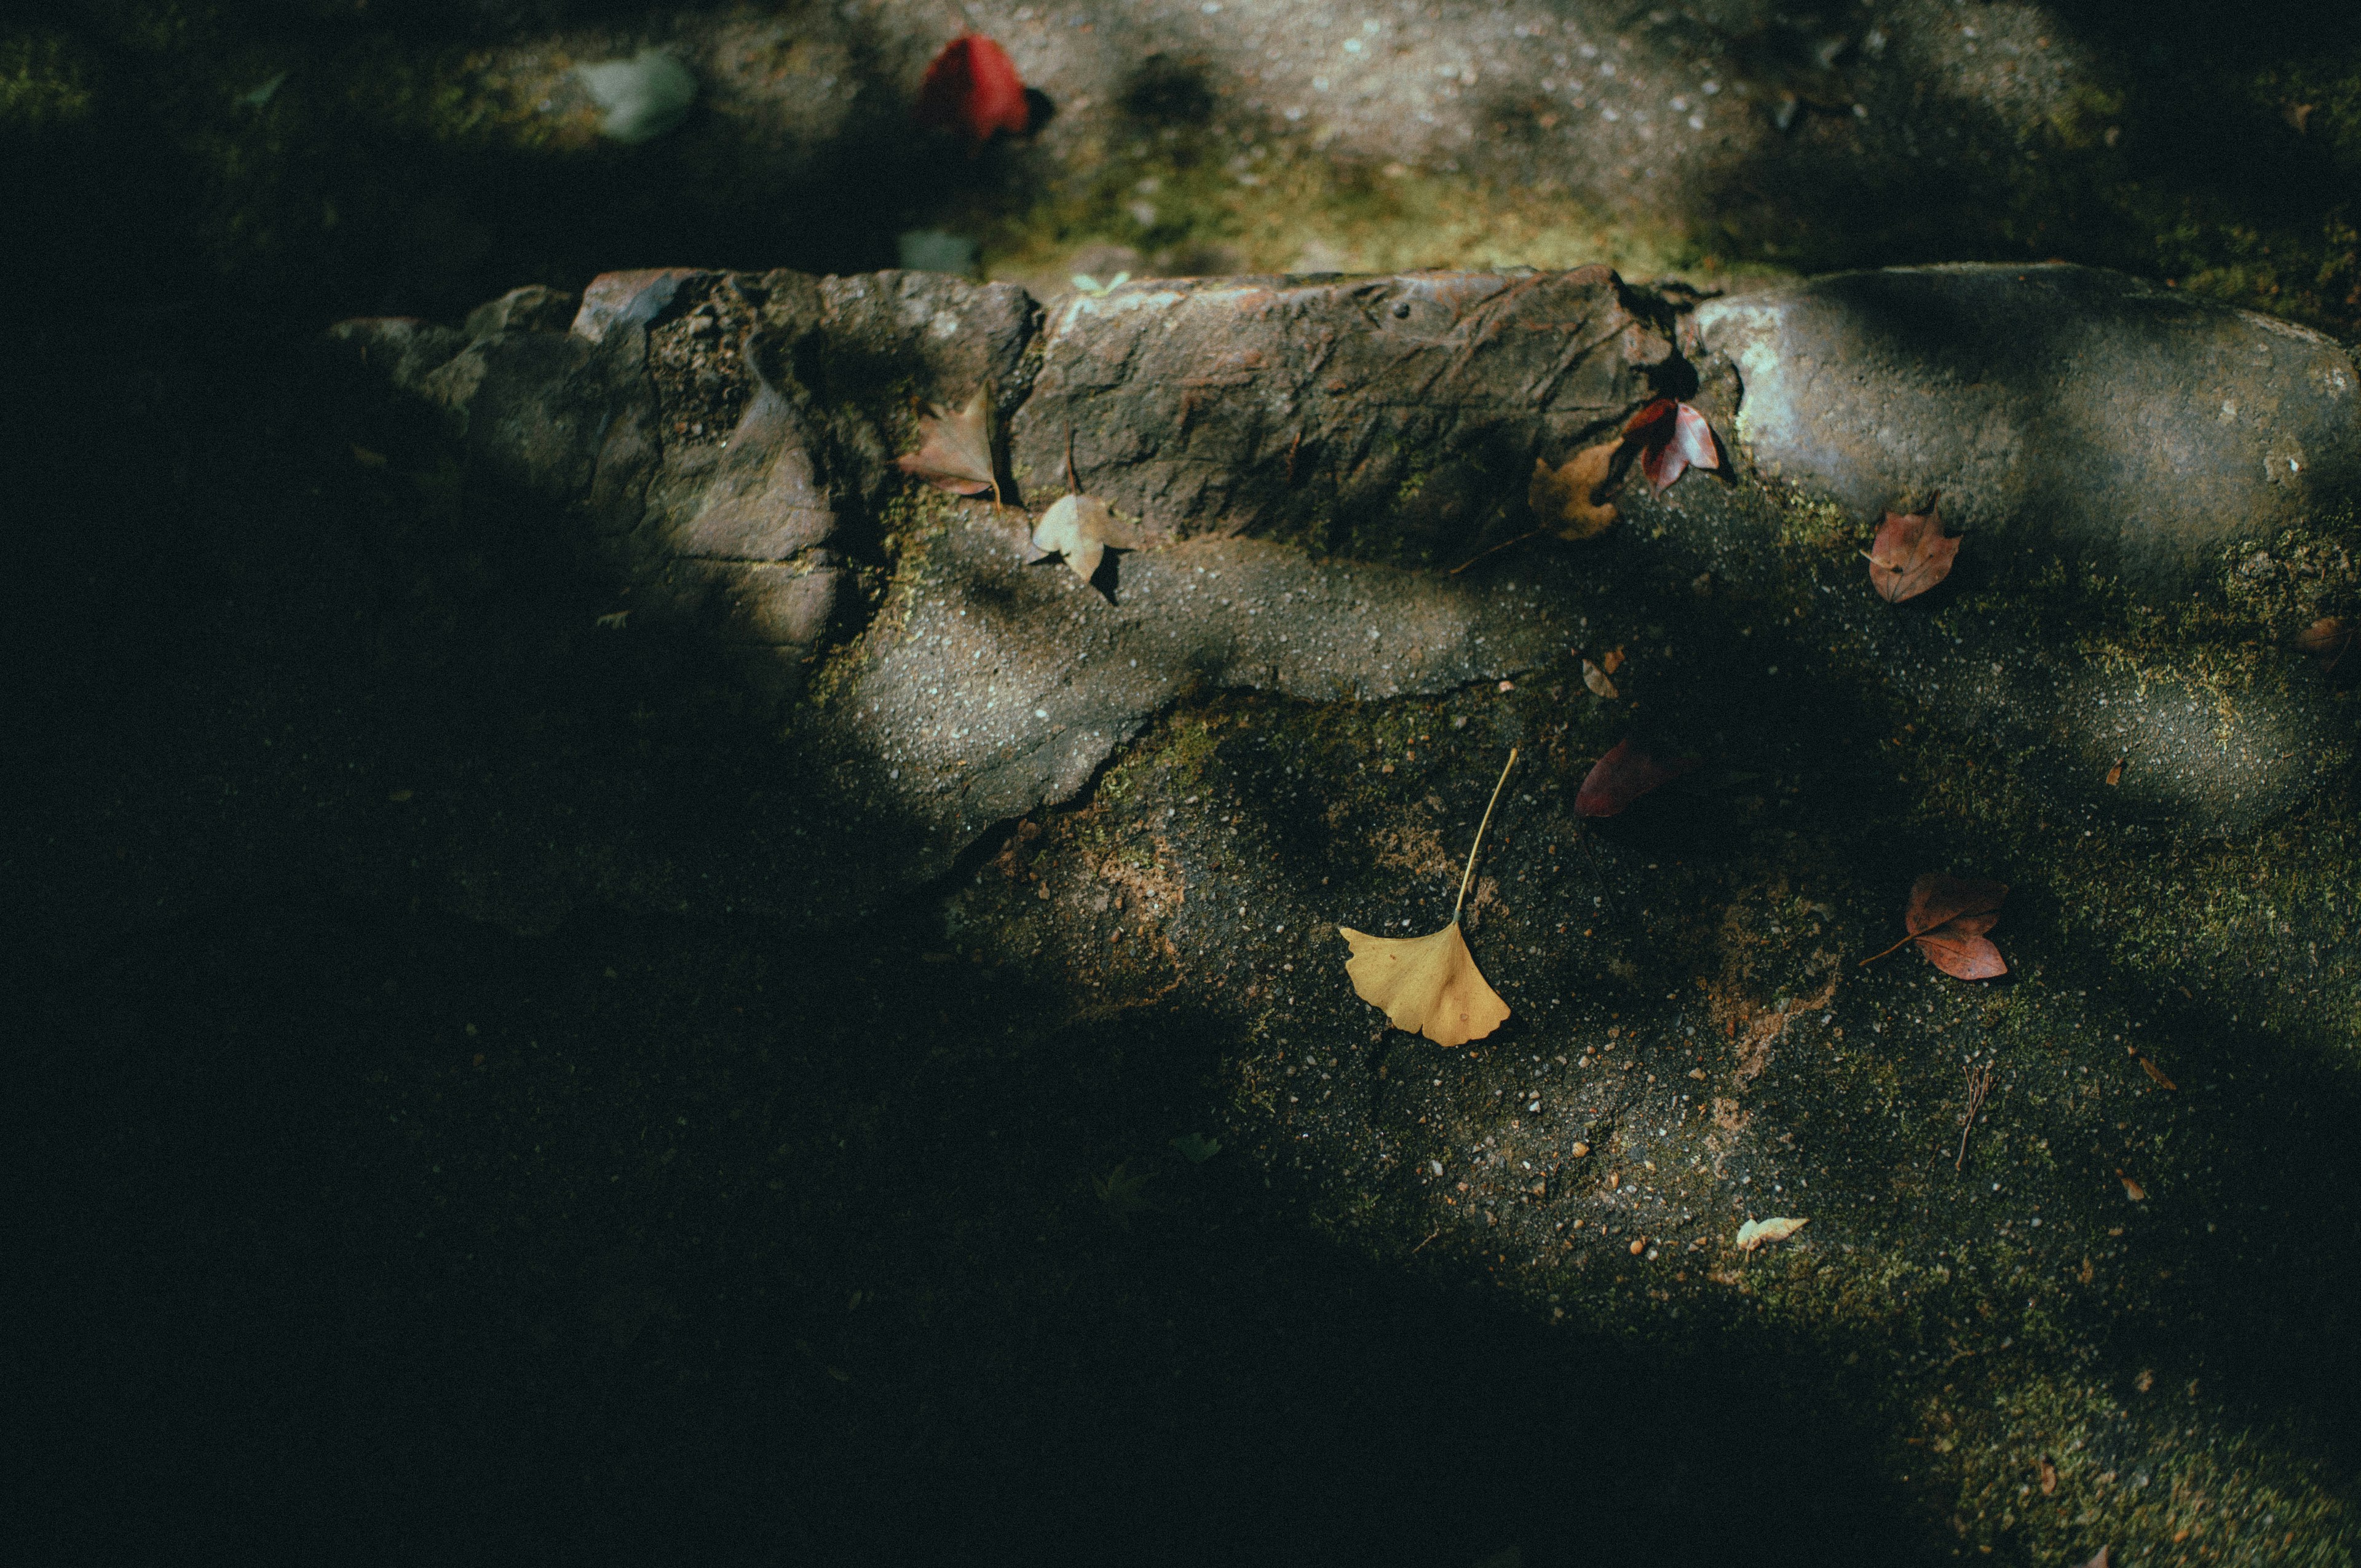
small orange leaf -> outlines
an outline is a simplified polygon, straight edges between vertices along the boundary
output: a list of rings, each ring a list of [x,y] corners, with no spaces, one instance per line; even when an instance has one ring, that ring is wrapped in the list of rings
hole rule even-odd
[[[2037,1469],[2039,1490],[2044,1497],[2055,1495],[2059,1482],[2058,1472],[2052,1460],[2047,1455],[2042,1455],[2038,1461]]]
[[[2177,1085],[2144,1054],[2137,1057],[2140,1065],[2152,1079],[2166,1090],[2177,1091]]]
[[[1868,555],[1872,587],[1883,598],[1897,603],[1922,594],[1940,583],[1952,568],[1961,541],[1944,536],[1936,506],[1931,505],[1927,514],[1885,514]]]
[[[2124,773],[2125,759],[2118,758],[2111,767],[2105,777],[2105,784],[2111,787],[2119,786]]]
[[[1567,540],[1584,540],[1598,535],[1618,519],[1614,504],[1595,499],[1598,488],[1606,482],[1619,443],[1609,442],[1583,450],[1555,470],[1537,457],[1527,498],[1538,523]]]
[[[2144,1201],[2147,1196],[2146,1190],[2139,1182],[2117,1168],[2115,1172],[2125,1190],[2128,1198],[2134,1201]]]

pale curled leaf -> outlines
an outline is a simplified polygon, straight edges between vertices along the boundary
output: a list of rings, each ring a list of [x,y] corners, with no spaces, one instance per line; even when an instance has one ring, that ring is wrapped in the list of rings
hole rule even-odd
[[[1456,920],[1431,934],[1411,939],[1378,937],[1339,927],[1339,933],[1352,949],[1345,968],[1358,996],[1383,1010],[1396,1028],[1422,1034],[1440,1046],[1456,1047],[1488,1035],[1510,1015],[1510,1010],[1480,974]]]
[[[1607,479],[1620,443],[1609,442],[1586,449],[1554,470],[1537,457],[1527,497],[1537,523],[1554,532],[1560,539],[1577,541],[1596,536],[1615,522],[1618,511],[1612,503],[1595,500],[1596,491]]]
[[[1595,695],[1603,698],[1613,699],[1620,696],[1619,690],[1607,673],[1598,664],[1586,658],[1582,662],[1582,673],[1585,685]]]
[[[1764,1245],[1786,1241],[1809,1223],[1807,1217],[1775,1217],[1766,1219],[1747,1221],[1741,1226],[1736,1238],[1736,1245],[1741,1251],[1751,1252]]]
[[[951,493],[973,496],[990,491],[998,501],[999,489],[994,454],[994,431],[989,387],[983,387],[957,411],[939,404],[919,421],[920,446],[917,452],[901,455],[896,463],[903,471]]]
[[[1116,518],[1106,503],[1084,495],[1070,494],[1054,502],[1035,530],[1031,542],[1038,552],[1060,554],[1075,576],[1087,585],[1096,575],[1106,549],[1137,549],[1137,539],[1132,527]]]
[[[1940,583],[1952,568],[1961,541],[1943,536],[1938,508],[1931,505],[1927,514],[1885,514],[1869,554],[1872,585],[1880,597],[1897,603],[1922,594]]]

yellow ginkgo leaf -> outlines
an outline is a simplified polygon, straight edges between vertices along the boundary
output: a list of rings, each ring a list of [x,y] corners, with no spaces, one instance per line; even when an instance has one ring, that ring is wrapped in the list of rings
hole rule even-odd
[[[1130,526],[1119,521],[1104,502],[1085,495],[1069,494],[1052,504],[1034,532],[1031,543],[1038,552],[1060,554],[1072,573],[1086,585],[1096,575],[1106,549],[1137,549],[1138,541]]]
[[[1353,952],[1345,967],[1359,996],[1384,1010],[1396,1027],[1422,1034],[1441,1046],[1456,1047],[1488,1035],[1511,1014],[1509,1007],[1482,977],[1455,919],[1434,933],[1413,938],[1384,938],[1339,927]]]
[[[1418,938],[1382,938],[1340,927],[1339,933],[1351,948],[1345,969],[1358,996],[1383,1010],[1396,1028],[1422,1034],[1441,1046],[1456,1047],[1488,1035],[1510,1015],[1510,1009],[1480,974],[1462,933],[1459,917],[1482,837],[1518,752],[1512,748],[1472,846],[1451,920],[1442,928]]]

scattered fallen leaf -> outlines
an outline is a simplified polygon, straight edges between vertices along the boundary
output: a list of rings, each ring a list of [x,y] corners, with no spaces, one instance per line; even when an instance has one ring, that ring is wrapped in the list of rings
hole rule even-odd
[[[979,149],[997,133],[1022,137],[1030,127],[1030,110],[1023,83],[1008,54],[993,39],[972,32],[950,40],[929,65],[921,82],[915,117],[924,126],[952,131],[967,138],[972,149]]]
[[[1589,817],[1606,817],[1619,814],[1642,796],[1695,769],[1703,759],[1692,756],[1664,756],[1628,739],[1613,748],[1594,765],[1576,792],[1576,807],[1578,814]]]
[[[2085,1286],[2092,1284],[2095,1276],[2094,1265],[2087,1255],[2082,1260],[2077,1277],[2079,1282]]]
[[[1603,698],[1613,699],[1619,697],[1620,692],[1606,672],[1598,665],[1585,658],[1582,662],[1582,673],[1585,685],[1594,694]]]
[[[2105,777],[2105,784],[2111,787],[2119,786],[2123,776],[2125,759],[2118,758],[2111,767]]]
[[[2114,1170],[2129,1199],[2134,1201],[2144,1201],[2148,1194],[2140,1183],[2118,1168]]]
[[[1609,442],[1586,449],[1554,470],[1538,457],[1529,487],[1529,501],[1537,522],[1566,540],[1585,540],[1599,534],[1617,520],[1614,504],[1593,499],[1598,488],[1607,481],[1620,442]]]
[[[2140,1065],[2152,1079],[2168,1091],[2177,1091],[2177,1085],[2143,1053],[2136,1057]]]
[[[919,421],[921,444],[918,451],[898,456],[897,466],[942,490],[972,497],[990,490],[998,505],[1000,493],[994,451],[993,410],[989,386],[982,387],[956,411],[939,404]]]
[[[2155,1375],[2152,1369],[2143,1369],[2135,1378],[2135,1387],[2137,1391],[2143,1394],[2151,1390],[2155,1382]]]
[[[1696,409],[1667,398],[1658,398],[1635,413],[1624,427],[1623,443],[1640,446],[1642,470],[1653,488],[1660,492],[1675,483],[1689,466],[1709,469],[1720,467],[1716,441],[1708,422]]]
[[[1861,961],[1863,966],[1914,940],[1928,961],[1956,979],[1975,980],[1993,978],[2008,972],[2004,959],[1984,935],[1997,921],[1997,910],[2008,893],[2008,884],[1928,873],[1914,882],[1905,921],[1906,937],[1887,948]]]
[[[1191,1133],[1170,1139],[1170,1146],[1191,1164],[1202,1164],[1218,1153],[1223,1146],[1220,1140],[1209,1138],[1198,1134]]]
[[[1032,544],[1038,553],[1060,554],[1072,573],[1085,584],[1093,581],[1108,548],[1126,550],[1137,548],[1137,535],[1130,526],[1119,521],[1104,502],[1084,495],[1069,494],[1052,504],[1032,534]]]
[[[1422,1034],[1442,1046],[1455,1047],[1488,1035],[1510,1015],[1510,1011],[1478,971],[1455,918],[1435,933],[1414,938],[1389,938],[1339,927],[1353,954],[1345,966],[1358,995],[1385,1011],[1395,1027]]]
[[[1872,588],[1887,600],[1897,603],[1922,594],[1940,583],[1952,568],[1961,541],[1944,536],[1936,505],[1924,514],[1886,513],[1868,554]]]
[[[1599,661],[1602,669],[1610,675],[1618,670],[1625,659],[1624,652],[1620,647],[1604,654]]]
[[[2316,620],[2296,634],[2295,641],[2298,647],[2308,652],[2323,653],[2337,650],[2351,638],[2352,633],[2343,617],[2325,617]]]
[[[1510,1015],[1510,1009],[1485,981],[1468,949],[1459,922],[1481,839],[1519,752],[1512,749],[1472,846],[1451,921],[1437,931],[1414,938],[1384,938],[1340,927],[1337,930],[1352,950],[1345,968],[1358,996],[1383,1010],[1396,1028],[1420,1033],[1441,1046],[1456,1047],[1488,1035]]]
[[[2299,649],[2321,657],[2323,672],[2332,670],[2361,630],[2341,617],[2326,617],[2316,620],[2297,634],[2294,640]]]
[[[1146,1194],[1149,1175],[1132,1176],[1124,1161],[1104,1178],[1093,1177],[1092,1184],[1108,1219],[1121,1228],[1127,1228],[1131,1215],[1148,1210],[1151,1205]]]
[[[2308,121],[2316,107],[2312,104],[2287,103],[2281,105],[2281,118],[2300,135],[2307,134]]]
[[[2039,1457],[2037,1468],[2039,1490],[2044,1497],[2055,1495],[2058,1485],[2058,1474],[2053,1462],[2048,1455]]]
[[[1736,1245],[1741,1251],[1751,1252],[1763,1245],[1786,1241],[1808,1223],[1808,1218],[1775,1217],[1763,1220],[1750,1220],[1741,1225],[1737,1234]]]

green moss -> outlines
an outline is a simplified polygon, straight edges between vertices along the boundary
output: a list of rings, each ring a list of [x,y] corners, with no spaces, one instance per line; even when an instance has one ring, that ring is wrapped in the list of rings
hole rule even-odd
[[[0,34],[0,127],[19,130],[44,128],[80,122],[90,115],[93,102],[91,64],[82,50],[66,35],[45,28]]]

